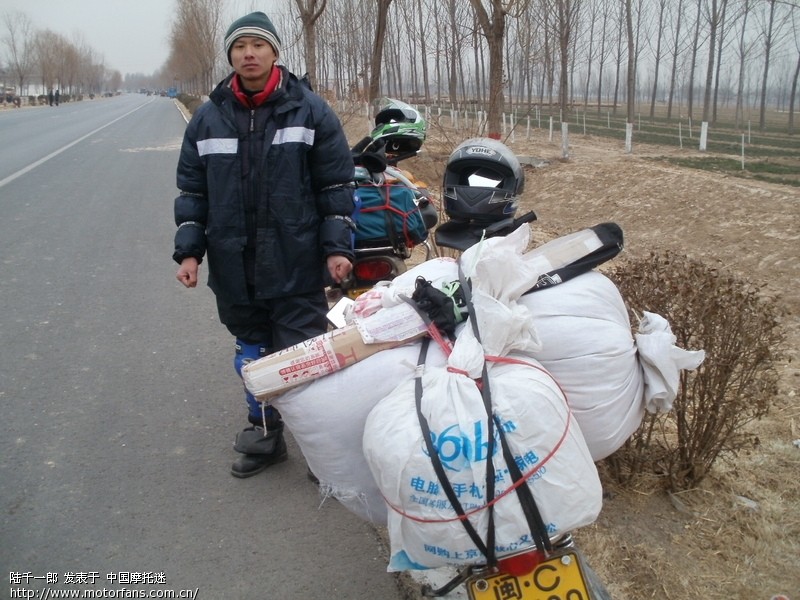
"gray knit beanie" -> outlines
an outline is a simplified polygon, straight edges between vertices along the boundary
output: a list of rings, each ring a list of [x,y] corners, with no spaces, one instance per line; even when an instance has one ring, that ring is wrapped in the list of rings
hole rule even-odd
[[[269,42],[275,51],[276,56],[280,56],[281,41],[272,22],[266,14],[262,12],[253,12],[234,21],[225,34],[225,49],[229,64],[231,63],[231,48],[236,39],[243,36],[249,36],[261,38]]]

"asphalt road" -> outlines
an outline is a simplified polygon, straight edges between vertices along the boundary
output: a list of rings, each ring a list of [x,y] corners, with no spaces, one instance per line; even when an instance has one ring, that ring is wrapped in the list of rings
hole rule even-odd
[[[241,385],[232,368],[232,338],[217,321],[212,294],[205,285],[187,291],[174,279],[172,202],[176,194],[174,173],[185,122],[171,99],[132,94],[47,107],[0,110],[0,407],[0,573],[8,579],[0,588],[0,597],[22,597],[19,590],[135,590],[143,593],[190,590],[200,599],[391,599],[404,597],[386,568],[386,558],[375,530],[330,499],[322,501],[315,486],[306,479],[306,465],[294,441],[289,439],[290,460],[253,478],[240,481],[229,476],[233,438],[245,419]]]

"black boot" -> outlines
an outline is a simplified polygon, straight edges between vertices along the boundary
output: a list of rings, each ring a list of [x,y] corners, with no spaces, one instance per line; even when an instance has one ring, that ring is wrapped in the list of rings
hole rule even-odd
[[[288,456],[286,444],[283,435],[283,422],[279,422],[274,425],[269,426],[266,431],[260,426],[252,425],[238,434],[233,448],[243,455],[234,461],[231,467],[231,474],[238,478],[246,478],[258,474],[270,466],[287,460]]]

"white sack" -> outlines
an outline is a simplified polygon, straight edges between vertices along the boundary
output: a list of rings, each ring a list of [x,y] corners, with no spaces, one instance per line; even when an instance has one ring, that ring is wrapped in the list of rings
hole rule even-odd
[[[440,486],[426,451],[415,407],[414,380],[404,383],[377,405],[369,415],[364,434],[364,452],[378,485],[389,504],[388,525],[391,549],[389,571],[480,563],[484,558],[466,532]],[[533,472],[528,482],[551,537],[594,522],[601,508],[602,491],[597,472],[576,420],[570,414],[562,394],[550,376],[530,366],[491,364],[489,377],[494,410],[505,431],[510,446],[524,474]],[[485,509],[486,437],[486,414],[479,390],[471,379],[443,368],[426,368],[423,377],[422,410],[428,421],[437,450],[463,506],[482,539],[486,539],[488,514]],[[496,549],[500,556],[534,545],[515,491],[500,498],[495,505]],[[498,498],[512,483],[498,446],[494,459]]]
[[[625,304],[615,284],[599,272],[591,271],[563,283],[522,296],[519,302],[529,309],[542,347],[533,354],[555,378],[563,388],[595,461],[607,457],[619,448],[638,428],[644,415],[644,382]]]
[[[319,478],[321,491],[336,498],[349,510],[364,519],[380,525],[386,524],[386,507],[366,462],[362,449],[362,439],[367,416],[374,406],[400,383],[413,377],[420,349],[420,341],[408,345],[382,351],[348,367],[277,396],[270,401],[280,412],[312,471]],[[443,365],[445,361],[444,352],[432,346],[428,353],[429,364]]]
[[[430,282],[436,288],[441,290],[443,285],[458,280],[458,269],[456,259],[445,257],[427,260],[401,274],[391,281],[380,282],[371,289],[363,293],[356,298],[351,317],[366,317],[383,308],[388,308],[405,302],[404,298],[410,298],[415,291],[416,281],[419,276]]]
[[[644,374],[645,393],[645,402],[647,410],[652,413],[670,411],[678,392],[680,381],[680,370],[686,369],[693,370],[700,366],[705,357],[705,351],[689,351],[674,346],[676,339],[667,320],[659,315],[645,311],[639,325],[636,341]]]

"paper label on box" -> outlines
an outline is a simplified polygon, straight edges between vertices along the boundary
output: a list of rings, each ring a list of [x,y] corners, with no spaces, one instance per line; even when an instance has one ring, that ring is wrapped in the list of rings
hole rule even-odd
[[[291,359],[282,367],[278,369],[278,373],[285,383],[293,383],[298,380],[314,378],[334,372],[340,369],[336,353],[333,347],[333,336],[320,336],[310,340],[301,356]],[[295,347],[293,353],[297,352]]]
[[[427,327],[421,316],[417,312],[415,308],[405,302],[395,306],[384,308],[367,317],[355,319],[355,324],[365,344],[371,344],[385,342],[398,342],[412,339],[426,332]]]

